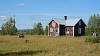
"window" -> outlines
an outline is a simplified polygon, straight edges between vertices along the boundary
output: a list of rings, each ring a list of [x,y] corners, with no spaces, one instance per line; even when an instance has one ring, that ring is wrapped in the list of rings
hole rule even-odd
[[[50,28],[50,32],[53,32],[53,28]]]
[[[53,20],[52,25],[52,27],[55,27],[56,24]]]
[[[58,28],[56,28],[55,31],[58,32]]]
[[[69,33],[69,28],[67,26],[65,30],[68,35]]]
[[[81,34],[81,28],[78,28],[78,34]]]
[[[79,21],[79,25],[81,25],[81,21]]]
[[[65,32],[69,31],[68,27],[67,26],[65,30],[67,31]]]

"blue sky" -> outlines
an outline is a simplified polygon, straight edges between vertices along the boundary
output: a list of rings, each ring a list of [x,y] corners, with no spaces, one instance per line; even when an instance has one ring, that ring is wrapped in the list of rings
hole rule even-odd
[[[32,29],[34,25],[35,24],[39,22],[43,22],[42,23],[45,28],[45,25],[47,25],[49,21],[53,18],[63,19],[63,16],[66,16],[64,15],[68,16],[68,19],[75,18],[82,18],[86,23],[86,25],[89,18],[89,16],[95,13],[98,13],[99,15],[100,11],[100,0],[0,0],[0,26],[8,20],[9,20],[9,18],[14,16],[15,14],[16,25],[18,29]]]

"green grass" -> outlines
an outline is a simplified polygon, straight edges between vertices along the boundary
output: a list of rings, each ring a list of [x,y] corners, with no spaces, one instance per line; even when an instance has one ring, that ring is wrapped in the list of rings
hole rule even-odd
[[[24,37],[26,38],[20,39],[22,38],[18,38],[18,36],[11,36],[7,35],[5,36],[0,36],[0,56],[100,56],[100,43],[92,43],[84,42],[84,38],[80,37],[69,37],[71,36],[67,37],[65,36],[59,37],[52,37],[44,36],[40,36],[28,35]]]

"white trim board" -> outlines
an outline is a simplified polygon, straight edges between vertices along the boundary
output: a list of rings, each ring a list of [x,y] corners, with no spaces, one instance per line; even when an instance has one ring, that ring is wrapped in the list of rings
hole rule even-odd
[[[74,35],[74,25],[73,27],[73,37]]]

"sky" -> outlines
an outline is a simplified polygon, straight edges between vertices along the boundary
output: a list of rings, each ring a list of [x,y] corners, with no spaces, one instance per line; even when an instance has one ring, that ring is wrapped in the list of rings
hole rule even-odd
[[[39,23],[40,21],[45,29],[46,24],[47,26],[50,21],[51,20],[54,18],[61,19],[63,20],[65,15],[66,17],[67,15],[68,19],[82,18],[86,24],[87,24],[87,23],[89,19],[90,15],[97,14],[97,13],[100,14],[100,0],[0,0],[0,27],[9,20],[10,17],[13,17],[13,19],[15,14],[16,26],[19,29],[32,29],[34,25],[38,23],[38,21]]]

